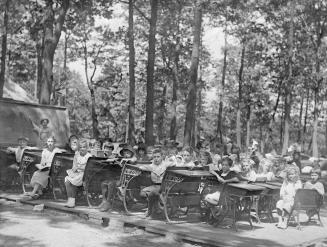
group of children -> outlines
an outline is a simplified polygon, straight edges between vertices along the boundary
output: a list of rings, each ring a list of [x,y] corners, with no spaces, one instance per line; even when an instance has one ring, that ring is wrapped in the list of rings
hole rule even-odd
[[[113,144],[109,142],[105,142],[101,144],[97,142],[92,144],[89,140],[84,139],[80,139],[76,136],[72,136],[69,140],[69,144],[65,150],[61,149],[55,147],[55,137],[47,137],[46,148],[43,149],[40,164],[36,165],[38,169],[33,175],[31,180],[32,192],[26,195],[36,200],[42,193],[42,190],[47,187],[50,167],[55,154],[59,152],[63,152],[68,150],[75,153],[72,168],[68,170],[65,179],[65,183],[68,199],[66,207],[75,207],[76,188],[82,185],[83,174],[88,160],[93,154],[95,149],[97,151],[101,150],[104,157],[114,161],[119,160],[132,163],[139,162],[151,161],[151,165],[144,165],[143,168],[149,170],[151,174],[152,185],[141,189],[140,196],[145,197],[148,202],[148,208],[146,216],[153,216],[157,212],[160,195],[160,189],[163,177],[165,172],[168,167],[185,167],[189,169],[197,167],[202,167],[208,169],[217,179],[220,184],[244,181],[250,182],[261,181],[270,181],[275,179],[279,179],[283,181],[280,191],[280,198],[276,206],[279,217],[278,228],[286,228],[286,215],[289,214],[294,202],[294,197],[297,190],[302,187],[317,190],[319,194],[324,195],[324,187],[322,183],[318,181],[320,176],[320,171],[318,166],[311,170],[311,180],[302,185],[299,175],[301,171],[301,165],[298,151],[293,151],[292,158],[288,163],[272,154],[267,154],[264,158],[254,147],[248,155],[244,157],[240,154],[238,149],[231,150],[232,153],[224,156],[216,155],[212,156],[210,152],[206,150],[200,150],[196,153],[192,148],[188,147],[179,150],[176,145],[172,145],[164,147],[148,148],[141,144],[135,149],[127,145],[122,147],[119,153],[114,153],[115,148]],[[111,201],[113,197],[121,188],[119,177],[107,181],[103,181],[101,187],[103,200],[99,207],[99,211],[108,211],[111,207]],[[22,158],[23,151],[27,148],[28,138],[21,137],[19,140],[19,146],[15,149],[10,149],[15,153],[17,165],[11,165],[11,169],[19,170],[19,164]],[[208,205],[216,206],[219,202],[221,192],[221,188],[217,188],[210,191],[204,198]],[[307,216],[312,217],[309,211]]]

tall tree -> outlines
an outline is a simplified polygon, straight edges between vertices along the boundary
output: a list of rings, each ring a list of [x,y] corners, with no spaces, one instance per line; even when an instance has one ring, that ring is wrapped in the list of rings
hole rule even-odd
[[[217,129],[217,137],[219,141],[222,145],[223,142],[222,131],[222,124],[223,104],[223,100],[225,84],[226,75],[227,65],[227,56],[228,52],[227,43],[227,24],[225,25],[224,36],[224,56],[223,60],[222,77],[220,82],[219,95],[219,106],[218,110]]]
[[[58,1],[56,5],[55,5],[53,0],[47,0],[46,5],[44,11],[44,17],[43,21],[44,29],[44,38],[43,57],[42,59],[43,63],[42,72],[42,84],[41,89],[40,100],[39,100],[41,104],[50,104],[50,99],[53,85],[53,63],[55,51],[60,38],[66,14],[69,8],[70,0],[66,0]]]
[[[146,107],[145,130],[145,142],[149,145],[154,145],[154,138],[153,134],[154,126],[153,127],[154,119],[154,74],[155,56],[156,34],[157,18],[158,4],[158,0],[150,0],[151,6],[150,28],[149,33],[149,40],[147,70],[147,86]]]
[[[0,80],[0,98],[4,97],[3,96],[3,91],[5,80],[6,63],[7,49],[7,44],[8,24],[8,15],[10,0],[6,0],[4,9],[3,26],[3,30],[1,48],[2,48],[1,53],[1,61]]]
[[[290,9],[290,19],[289,30],[288,49],[289,53],[288,54],[288,76],[287,85],[285,85],[284,105],[285,109],[284,108],[285,113],[284,118],[284,135],[282,153],[283,155],[286,154],[288,148],[289,142],[289,130],[290,126],[291,102],[291,86],[293,83],[293,51],[293,47],[294,25],[294,10],[295,4],[294,0],[292,0],[289,5]]]
[[[135,76],[135,58],[134,37],[134,0],[129,0],[129,4],[128,31],[128,35],[129,57],[129,103],[128,134],[128,141],[130,144],[134,144],[135,142],[134,134],[135,130]]]
[[[199,0],[197,0],[194,7],[194,16],[193,39],[193,46],[191,59],[190,76],[190,80],[188,88],[188,95],[186,109],[186,114],[184,132],[184,145],[192,146],[192,140],[194,133],[192,133],[194,129],[195,120],[196,96],[196,88],[197,84],[198,70],[200,50],[201,35],[202,13],[202,8],[201,4]]]

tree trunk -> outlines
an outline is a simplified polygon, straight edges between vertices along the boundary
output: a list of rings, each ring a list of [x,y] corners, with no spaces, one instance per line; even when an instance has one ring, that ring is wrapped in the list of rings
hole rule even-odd
[[[268,129],[264,143],[264,148],[265,152],[269,152],[275,148],[273,144],[274,143],[273,136],[273,129],[275,121],[275,115],[277,111],[280,99],[281,93],[281,88],[283,81],[284,80],[280,79],[278,90],[278,93],[275,105],[273,109],[273,112],[269,121]],[[267,151],[268,144],[269,142],[271,146],[270,149],[268,150]]]
[[[158,115],[158,120],[157,127],[158,125],[157,135],[160,143],[165,137],[165,124],[166,100],[167,85],[165,84],[163,87],[163,89],[160,101]]]
[[[221,144],[223,143],[222,130],[222,121],[223,103],[224,89],[225,85],[225,81],[227,65],[227,52],[228,54],[227,47],[227,31],[225,28],[224,43],[224,49],[223,68],[221,81],[221,85],[219,99],[220,100],[219,105],[218,114],[217,131],[217,135],[218,139]]]
[[[243,40],[243,43],[241,55],[241,62],[238,76],[239,82],[239,86],[238,91],[239,97],[237,105],[237,111],[236,126],[237,147],[241,148],[241,109],[242,95],[242,91],[243,73],[244,64],[245,50],[245,43]]]
[[[6,63],[7,47],[7,42],[8,24],[8,16],[9,6],[10,0],[7,0],[5,4],[4,14],[3,25],[2,43],[1,46],[2,47],[1,54],[1,62],[0,81],[0,98],[4,97],[3,96],[3,90],[5,82]]]
[[[172,116],[170,124],[170,139],[172,140],[176,140],[177,132],[177,95],[179,80],[179,66],[180,46],[180,36],[179,38],[180,32],[179,26],[180,24],[180,18],[182,9],[182,5],[180,3],[178,11],[179,15],[178,14],[177,29],[177,35],[176,41],[174,61],[173,68],[173,75],[172,96],[172,113],[171,111]]]
[[[250,145],[251,129],[250,127],[251,123],[252,112],[251,111],[251,106],[249,105],[246,107],[248,108],[247,117],[246,125],[247,129],[246,138],[246,147],[249,147]]]
[[[198,0],[194,8],[194,17],[193,40],[193,44],[191,61],[190,74],[190,81],[188,89],[188,95],[186,109],[186,115],[184,131],[184,139],[183,143],[187,146],[192,146],[192,133],[194,125],[195,116],[196,100],[196,88],[198,69],[199,60],[200,46],[201,28],[202,16],[202,11],[200,1]]]
[[[92,121],[93,137],[95,139],[99,139],[99,135],[100,135],[98,128],[98,121],[95,106],[96,106],[95,97],[94,89],[92,89],[90,90],[91,98],[91,115]]]
[[[86,39],[87,41],[87,34],[85,29],[83,44],[84,46],[84,68],[87,84],[90,92],[91,102],[91,116],[92,122],[93,138],[98,139],[100,134],[98,128],[98,121],[96,111],[96,105],[95,96],[94,87],[91,76],[91,80],[88,75],[88,57],[87,44]]]
[[[318,103],[319,105],[318,94],[319,87],[318,84],[315,88],[314,93],[314,119],[313,128],[312,145],[312,153],[313,157],[318,158],[319,151],[318,148],[318,142],[317,138],[318,134]]]
[[[302,123],[303,111],[304,97],[301,97],[301,104],[300,109],[299,120],[298,135],[297,139],[297,143],[300,143],[302,139],[301,134],[302,136]]]
[[[61,35],[61,32],[69,5],[70,0],[63,0],[59,9],[58,17],[59,18],[55,19],[54,14],[53,4],[53,0],[47,0],[46,3],[44,21],[44,45],[42,63],[43,63],[42,72],[42,84],[41,89],[40,100],[39,100],[41,104],[50,104],[50,100],[52,88],[53,80],[53,62],[55,51]]]
[[[306,99],[305,115],[304,117],[303,132],[301,142],[301,150],[304,150],[305,141],[306,137],[305,139],[307,124],[308,114],[308,110],[310,98],[310,93],[309,88],[307,88]]]
[[[179,69],[175,66],[177,68],[174,68],[173,77],[172,96],[172,118],[170,124],[170,139],[172,140],[176,140],[177,132],[177,108],[177,96],[178,78],[178,73]]]
[[[128,22],[129,24],[128,28],[129,56],[129,101],[128,130],[128,142],[132,145],[136,144],[135,143],[135,137],[134,139],[135,133],[135,80],[135,59],[134,38],[134,23],[133,19],[134,7],[134,0],[129,0],[129,17]]]
[[[36,98],[40,101],[41,92],[42,80],[42,62],[44,46],[44,34],[42,30],[41,35],[41,40],[38,41],[36,46],[37,52],[37,72],[36,89]]]
[[[312,153],[313,157],[318,158],[319,154],[318,145],[318,122],[319,108],[318,110],[319,102],[319,91],[322,80],[321,76],[320,75],[320,69],[319,52],[321,41],[321,37],[318,37],[318,39],[316,43],[315,52],[315,78],[314,99],[314,122],[313,126],[312,147]]]
[[[286,155],[289,144],[289,126],[290,122],[291,102],[291,87],[293,83],[292,59],[293,57],[293,46],[294,24],[294,6],[295,8],[294,0],[290,1],[290,22],[288,47],[289,51],[288,64],[288,83],[285,87],[285,112],[284,133],[284,138],[283,142],[282,155]]]
[[[151,0],[151,17],[150,21],[149,40],[148,56],[147,71],[147,86],[146,107],[145,130],[145,141],[147,145],[154,145],[153,127],[154,128],[153,124],[154,114],[154,71],[155,55],[155,51],[156,37],[155,39],[156,32],[157,16],[158,4],[158,0]]]

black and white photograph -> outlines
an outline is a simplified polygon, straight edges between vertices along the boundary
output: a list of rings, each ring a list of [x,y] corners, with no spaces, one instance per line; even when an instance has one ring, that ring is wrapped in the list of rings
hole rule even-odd
[[[225,247],[327,247],[327,0],[0,0],[0,246],[7,247]]]

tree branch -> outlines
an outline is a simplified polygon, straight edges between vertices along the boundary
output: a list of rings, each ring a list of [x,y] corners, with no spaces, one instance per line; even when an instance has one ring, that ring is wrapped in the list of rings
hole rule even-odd
[[[92,84],[94,76],[97,68],[96,63],[97,60],[103,46],[103,43],[99,48],[95,57],[93,61],[91,62],[94,64],[94,68],[92,74],[90,78],[90,81]]]

